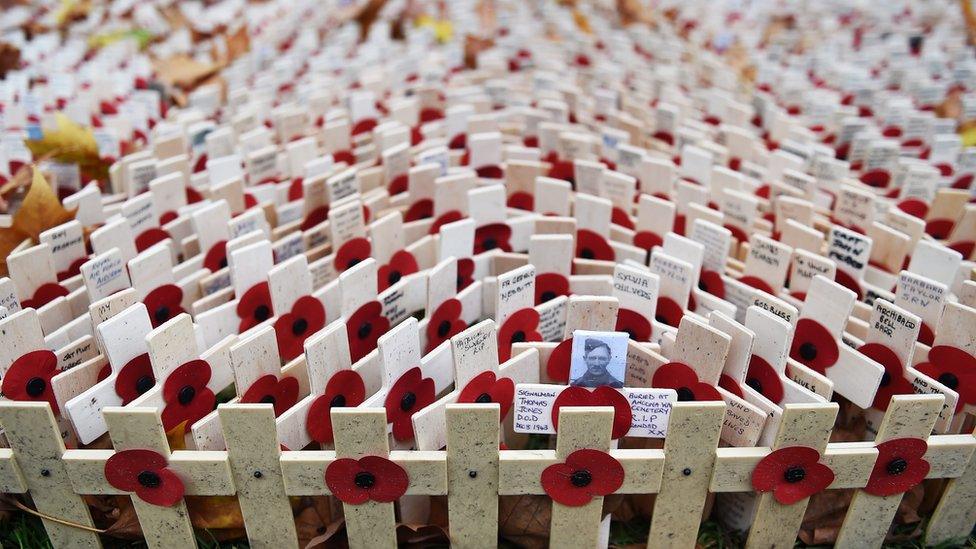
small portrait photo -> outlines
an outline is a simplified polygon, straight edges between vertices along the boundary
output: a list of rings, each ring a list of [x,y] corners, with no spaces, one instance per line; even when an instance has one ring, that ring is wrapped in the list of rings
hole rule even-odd
[[[624,332],[604,332],[581,330],[575,330],[573,336],[572,355],[570,373],[570,386],[591,387],[608,386],[622,389],[625,376],[627,349],[629,335]]]

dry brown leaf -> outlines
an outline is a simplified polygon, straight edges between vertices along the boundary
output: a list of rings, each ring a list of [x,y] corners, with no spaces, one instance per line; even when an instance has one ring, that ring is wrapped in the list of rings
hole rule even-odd
[[[83,175],[90,179],[102,181],[107,179],[110,163],[100,157],[98,145],[90,128],[81,126],[66,116],[60,113],[55,113],[56,128],[45,128],[42,139],[38,140],[25,142],[36,160],[44,160],[51,159],[59,162],[78,165]]]
[[[21,242],[27,238],[37,243],[40,233],[48,229],[66,222],[74,218],[76,212],[65,209],[58,198],[36,166],[33,169],[33,181],[20,207],[14,215],[12,225],[7,228],[0,229],[0,262],[0,274],[7,274],[6,259],[10,252]]]
[[[18,68],[20,64],[21,51],[13,45],[5,42],[0,42],[0,79],[4,78],[7,72]]]
[[[155,59],[153,63],[156,72],[160,80],[167,84],[177,87],[185,91],[190,91],[196,87],[202,82],[216,74],[220,67],[218,63],[202,63],[184,54],[180,54],[164,59]]]

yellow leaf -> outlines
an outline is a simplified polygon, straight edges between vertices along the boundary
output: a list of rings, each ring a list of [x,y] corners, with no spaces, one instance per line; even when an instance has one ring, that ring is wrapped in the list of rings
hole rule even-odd
[[[6,258],[13,249],[21,242],[27,238],[37,243],[40,233],[48,229],[66,222],[74,218],[76,212],[66,210],[37,167],[33,166],[33,181],[20,207],[14,215],[12,225],[8,228],[0,228],[0,256],[2,263],[0,270],[6,273]]]
[[[45,128],[43,138],[39,140],[29,140],[25,143],[35,157],[48,156],[60,162],[80,164],[99,160],[98,144],[90,128],[83,127],[61,113],[55,113],[57,128]]]
[[[169,446],[171,451],[184,450],[186,449],[185,439],[185,435],[187,424],[185,420],[166,433]]]

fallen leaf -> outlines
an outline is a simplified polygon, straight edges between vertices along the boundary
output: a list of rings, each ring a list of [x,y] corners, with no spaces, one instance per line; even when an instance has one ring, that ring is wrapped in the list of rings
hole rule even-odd
[[[0,79],[3,79],[7,73],[18,68],[20,64],[21,53],[19,49],[13,45],[5,42],[0,42]]]
[[[74,218],[76,212],[65,209],[37,167],[33,167],[33,181],[20,207],[13,216],[13,221],[10,227],[0,228],[0,255],[3,259],[0,265],[0,274],[7,274],[6,259],[10,252],[26,239],[37,242],[40,233],[48,229],[66,222]]]
[[[50,159],[62,163],[77,164],[84,175],[92,179],[103,181],[107,179],[109,162],[100,157],[98,145],[91,128],[81,126],[62,113],[55,113],[56,128],[44,128],[42,139],[25,141],[26,146],[30,149],[35,159]]]

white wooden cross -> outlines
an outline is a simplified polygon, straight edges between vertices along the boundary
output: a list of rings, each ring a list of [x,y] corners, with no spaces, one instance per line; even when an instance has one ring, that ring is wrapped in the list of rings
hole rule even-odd
[[[816,393],[827,396],[826,392],[817,382],[818,377],[809,375],[809,370],[824,371],[823,376],[833,382],[835,391],[862,408],[868,408],[873,401],[884,372],[883,367],[857,352],[842,341],[841,337],[856,298],[854,292],[819,275],[814,278],[809,288],[794,335],[786,374]],[[802,368],[804,362],[810,368]]]
[[[473,400],[466,394],[464,402],[497,402],[506,413],[511,409],[514,398],[514,385],[520,383],[539,383],[538,354],[531,352],[521,353],[501,365],[498,364],[497,330],[493,320],[487,319],[452,337],[451,344],[454,368],[454,390],[412,416],[417,450],[439,450],[448,444],[448,430],[446,411],[448,406],[460,401],[463,394],[484,386],[485,392],[474,395]],[[504,394],[498,385],[507,386],[511,389],[512,400],[502,402],[494,401],[487,391],[497,389]],[[498,419],[508,427],[506,431],[511,432],[512,414],[507,413]]]
[[[268,273],[273,265],[271,245],[266,239],[228,252],[229,254],[234,299],[195,315],[196,322],[200,324],[207,345],[211,346],[229,335],[234,335],[242,332],[249,328],[268,323],[274,316],[275,312],[264,299],[257,298],[262,294],[262,287],[270,293],[267,280]],[[246,302],[241,301],[248,295]],[[253,295],[254,301],[250,299]]]
[[[119,406],[145,392],[156,384],[149,361],[146,337],[153,330],[145,304],[137,303],[96,326],[96,337],[111,369],[109,376],[65,403],[65,412],[70,419],[82,444],[88,444],[106,432],[107,426],[101,410],[108,406]]]
[[[414,446],[416,437],[411,420],[412,416],[434,401],[453,381],[453,365],[451,349],[444,345],[425,356],[421,356],[419,331],[416,319],[408,318],[379,338],[378,347],[382,374],[380,388],[361,405],[366,408],[381,406],[386,407],[388,418],[387,432],[392,432],[395,446],[406,449]]]
[[[882,347],[890,351],[897,363],[895,369],[900,368],[902,373],[890,371],[891,366],[887,366],[878,392],[887,387],[893,387],[897,394],[909,394],[913,391],[918,394],[941,394],[944,398],[943,406],[939,414],[939,418],[935,425],[935,433],[946,433],[950,427],[959,397],[958,393],[912,367],[918,334],[921,324],[920,318],[906,310],[882,299],[876,299],[864,339],[865,346],[859,347],[860,351],[878,359],[888,354],[877,347]],[[868,433],[876,436],[892,394],[890,389],[876,397],[873,406],[864,412]]]

